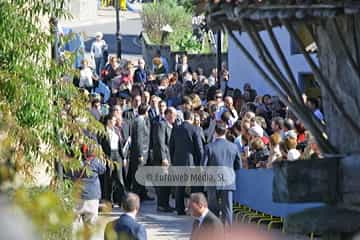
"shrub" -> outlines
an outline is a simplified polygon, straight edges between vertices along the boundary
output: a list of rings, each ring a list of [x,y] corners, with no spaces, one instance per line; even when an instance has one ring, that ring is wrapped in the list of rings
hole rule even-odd
[[[177,44],[179,40],[185,38],[186,35],[192,32],[192,16],[191,12],[186,11],[184,7],[177,5],[176,1],[167,0],[159,3],[148,4],[144,6],[141,16],[144,29],[152,43],[157,44],[161,44],[161,33],[160,29],[168,23],[174,31],[170,34],[168,38],[165,42],[165,44],[169,44],[174,51],[180,50]]]

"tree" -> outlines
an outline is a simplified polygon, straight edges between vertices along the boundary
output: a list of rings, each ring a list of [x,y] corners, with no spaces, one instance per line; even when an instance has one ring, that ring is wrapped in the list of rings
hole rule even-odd
[[[50,48],[55,39],[49,28],[49,21],[50,17],[58,18],[70,16],[61,9],[65,1],[19,0],[0,1],[0,4],[0,65],[0,184],[5,185],[11,190],[15,189],[14,198],[32,218],[47,239],[63,239],[70,238],[72,218],[73,189],[71,184],[53,181],[53,185],[39,188],[31,184],[34,177],[33,167],[40,164],[45,166],[50,175],[54,176],[55,161],[69,169],[76,169],[80,167],[80,160],[81,156],[80,143],[93,141],[82,134],[84,129],[94,133],[101,132],[102,126],[86,111],[87,97],[76,89],[69,80],[75,73],[71,68],[73,56],[67,55],[59,62],[50,58]],[[22,182],[19,186],[14,183],[14,176],[22,176]],[[71,108],[64,115],[64,107],[65,103],[71,103]]]

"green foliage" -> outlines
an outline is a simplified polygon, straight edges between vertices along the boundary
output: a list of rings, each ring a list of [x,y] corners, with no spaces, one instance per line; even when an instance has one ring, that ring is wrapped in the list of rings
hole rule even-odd
[[[71,181],[65,181],[65,182],[51,187],[39,188],[41,187],[27,188],[19,188],[14,194],[14,200],[24,211],[31,219],[42,235],[42,239],[52,240],[63,239],[72,239],[72,226],[74,217],[73,213],[73,209],[76,203],[73,201],[75,192]]]
[[[193,0],[178,0],[178,5],[183,6],[186,10],[186,11],[190,12],[194,12],[195,8],[195,4]]]
[[[192,31],[192,26],[191,24],[192,16],[191,12],[186,11],[184,7],[177,5],[176,1],[166,0],[168,1],[161,1],[160,3],[146,4],[143,8],[141,15],[143,26],[145,31],[148,35],[152,43],[159,44],[161,43],[161,33],[160,29],[168,23],[175,32],[170,33],[169,37],[165,43],[165,44],[169,44],[174,51],[180,50],[177,43],[180,39],[184,38],[188,33]]]
[[[201,51],[202,49],[202,45],[196,38],[192,33],[187,33],[183,38],[178,40],[177,43],[178,46],[180,51],[186,51],[189,53],[197,53]]]
[[[78,91],[68,79],[72,79],[74,72],[71,68],[73,55],[66,55],[60,63],[50,59],[50,48],[55,36],[49,31],[49,16],[60,18],[69,16],[62,10],[64,0],[53,1],[33,0],[10,0],[0,2],[0,38],[2,42],[0,46],[0,187],[5,185],[11,188],[17,187],[13,182],[15,174],[26,177],[23,182],[28,183],[33,179],[34,166],[39,163],[46,168],[49,174],[53,176],[55,161],[59,161],[68,169],[79,169],[80,144],[93,142],[84,135],[82,130],[86,129],[94,133],[102,133],[103,126],[95,120],[87,110],[88,102],[88,97]],[[15,200],[29,215],[40,231],[44,239],[71,239],[71,228],[74,196],[71,184],[57,183],[50,188],[22,188],[15,193]],[[64,104],[70,100],[71,109],[64,113]]]

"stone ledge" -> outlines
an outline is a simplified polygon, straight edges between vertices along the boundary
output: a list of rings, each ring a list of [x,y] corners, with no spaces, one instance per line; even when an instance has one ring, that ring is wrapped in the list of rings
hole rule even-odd
[[[320,207],[307,209],[299,213],[291,214],[286,217],[284,225],[286,232],[301,233],[311,233],[313,232],[318,234],[327,233],[354,233],[360,230],[360,212],[350,210],[346,209],[329,206]]]

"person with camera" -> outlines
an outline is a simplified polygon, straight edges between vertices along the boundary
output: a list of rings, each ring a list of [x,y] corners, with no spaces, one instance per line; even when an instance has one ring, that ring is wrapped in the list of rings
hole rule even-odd
[[[98,216],[99,200],[101,197],[101,192],[99,176],[104,173],[106,169],[104,164],[96,157],[93,145],[85,145],[85,143],[82,147],[83,158],[81,170],[71,173],[72,179],[81,186],[81,197],[75,209],[75,213],[77,218],[75,225],[83,223],[86,227],[89,225],[94,225]]]

